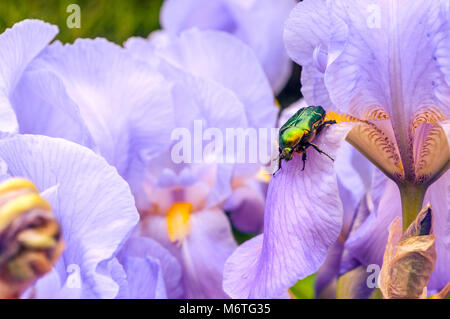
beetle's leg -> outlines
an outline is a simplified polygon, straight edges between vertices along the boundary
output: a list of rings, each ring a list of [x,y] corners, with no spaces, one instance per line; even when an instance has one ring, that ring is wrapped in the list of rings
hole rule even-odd
[[[329,126],[333,124],[336,124],[337,122],[333,120],[328,120],[330,121],[326,121],[322,123],[322,126]]]
[[[302,159],[303,163],[302,171],[304,171],[306,162],[306,149],[305,149],[302,155]]]
[[[332,120],[328,121],[326,121],[321,124],[317,130],[317,134],[319,134],[325,126],[326,127],[327,127],[333,124],[336,124],[336,121]]]
[[[281,160],[282,162],[281,156],[278,160],[278,168],[273,174],[274,177],[275,175],[281,168]]]
[[[274,177],[275,175],[281,168],[281,162],[283,158],[282,155],[282,150],[283,149],[279,148],[278,166],[278,168],[273,174]]]
[[[313,143],[307,143],[311,146],[318,152],[325,155],[333,161],[335,160],[328,154],[321,150],[318,146]]]

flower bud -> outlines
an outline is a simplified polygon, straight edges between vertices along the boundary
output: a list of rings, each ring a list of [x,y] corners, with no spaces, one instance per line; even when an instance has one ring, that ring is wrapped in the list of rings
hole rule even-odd
[[[14,178],[0,184],[0,298],[18,298],[25,289],[41,276],[50,271],[63,249],[63,244],[59,225],[52,213],[50,204],[40,196],[36,186],[26,179]]]
[[[436,260],[435,236],[432,232],[432,210],[429,203],[418,215],[402,236],[402,228],[400,219],[396,218],[390,225],[389,236],[379,280],[380,288],[383,294],[384,298],[392,299],[403,298],[426,298],[427,294],[427,286],[430,276],[434,269]]]

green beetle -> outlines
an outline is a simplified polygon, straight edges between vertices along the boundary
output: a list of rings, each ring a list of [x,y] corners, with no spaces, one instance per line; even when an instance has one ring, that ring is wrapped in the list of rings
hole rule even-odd
[[[287,161],[291,160],[294,153],[302,153],[303,166],[302,170],[304,170],[306,161],[306,149],[311,146],[320,153],[325,155],[334,161],[334,159],[329,155],[321,150],[317,145],[312,142],[324,127],[337,123],[334,121],[324,121],[326,113],[322,106],[310,106],[300,109],[279,129],[279,152],[280,152],[278,165],[278,169],[274,174],[281,168],[281,162],[283,159]]]

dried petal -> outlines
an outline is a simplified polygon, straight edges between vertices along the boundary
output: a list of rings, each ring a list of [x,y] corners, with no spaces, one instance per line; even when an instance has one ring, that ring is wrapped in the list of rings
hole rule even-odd
[[[389,232],[389,236],[383,261],[383,265],[380,275],[380,288],[384,297],[389,299],[404,298],[425,298],[427,294],[427,286],[431,274],[434,269],[436,260],[436,252],[435,243],[436,235],[432,233],[432,210],[430,205],[427,205],[418,215],[416,219],[402,235],[400,218],[396,218],[391,224]]]

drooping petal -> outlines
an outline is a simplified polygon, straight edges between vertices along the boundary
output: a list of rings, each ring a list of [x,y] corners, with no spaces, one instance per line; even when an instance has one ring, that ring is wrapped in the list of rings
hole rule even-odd
[[[282,168],[271,180],[266,201],[264,235],[260,235],[243,244],[227,261],[224,273],[224,288],[227,293],[234,298],[269,298],[279,296],[299,279],[303,278],[315,272],[325,260],[328,250],[338,237],[342,224],[342,205],[339,198],[336,177],[332,162],[326,157],[312,149],[308,149],[306,167],[304,171],[300,170],[302,166],[301,156],[295,156],[290,162],[283,162]],[[329,127],[317,139],[318,146],[333,157],[335,155],[350,127],[344,123]]]
[[[193,213],[190,217],[190,232],[180,243],[174,243],[170,242],[166,226],[167,221],[165,217],[153,216],[149,217],[141,230],[143,235],[151,237],[158,241],[170,251],[179,261],[183,269],[183,276],[184,298],[228,298],[222,287],[222,274],[225,261],[229,257],[236,247],[236,243],[233,238],[228,220],[222,211],[216,209],[214,210],[206,210]]]
[[[61,285],[60,289],[69,293],[77,292],[76,296],[84,298],[112,298],[118,293],[118,286],[111,278],[102,274],[98,269],[100,263],[112,258],[138,221],[139,217],[134,205],[134,201],[128,186],[113,167],[109,166],[104,159],[86,148],[68,141],[41,136],[24,135],[5,138],[0,141],[0,157],[8,166],[8,173],[12,176],[20,176],[32,180],[40,190],[47,190],[57,185],[57,193],[52,192],[48,197],[62,229],[66,247],[62,256],[55,267],[58,273]],[[75,287],[69,273],[79,277],[79,286]]]
[[[43,108],[59,116],[58,107],[69,114],[80,114],[102,156],[106,158],[108,162],[116,167],[121,175],[126,177],[132,161],[141,161],[143,157],[152,158],[169,147],[170,137],[174,124],[170,88],[160,75],[148,65],[137,61],[124,52],[122,48],[103,39],[78,40],[72,45],[52,44],[30,67],[34,82],[40,76],[50,76],[49,71],[59,78],[59,82],[55,79],[46,83],[41,83],[40,92],[34,92],[43,104]],[[57,132],[44,132],[55,136]],[[73,136],[72,141],[79,136]]]
[[[176,1],[172,0],[165,2],[161,11],[161,19],[164,30],[176,34],[193,27],[201,29],[217,30],[232,34],[250,46],[257,56],[275,92],[280,92],[290,75],[291,67],[289,60],[285,52],[282,39],[283,24],[289,13],[296,3],[292,0],[282,0],[275,3],[270,0],[246,1],[224,0],[206,2],[201,0]]]
[[[29,63],[45,48],[58,32],[58,28],[38,20],[26,20],[14,25],[11,29],[7,29],[4,33],[0,35],[0,107],[0,122],[1,130],[5,132],[12,132],[17,130],[17,123],[9,98]]]

